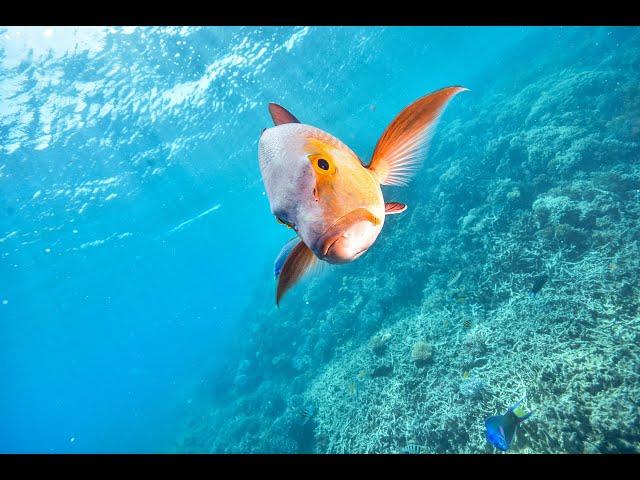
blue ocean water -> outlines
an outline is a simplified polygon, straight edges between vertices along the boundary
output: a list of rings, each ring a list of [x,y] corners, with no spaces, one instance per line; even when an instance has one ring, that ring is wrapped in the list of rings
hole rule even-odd
[[[620,284],[605,280],[590,299],[608,308],[624,327],[597,345],[633,344],[638,337],[638,278],[630,252],[637,252],[638,162],[640,35],[636,28],[484,27],[145,27],[133,28],[0,27],[0,452],[389,451],[411,441],[408,433],[371,433],[363,416],[319,399],[316,384],[333,385],[321,376],[350,362],[344,353],[366,347],[377,332],[435,308],[428,283],[440,275],[443,287],[469,281],[465,291],[439,297],[438,307],[482,312],[489,338],[508,333],[499,309],[510,302],[540,313],[554,310],[525,302],[545,301],[547,291],[515,297],[529,279],[567,261],[550,276],[553,285],[571,265],[588,263],[597,244],[582,248],[577,234],[593,238],[605,227],[627,236],[605,260],[625,275]],[[270,126],[267,102],[281,103],[300,119],[340,138],[364,159],[369,159],[379,135],[398,112],[416,98],[450,84],[472,89],[450,103],[435,133],[429,158],[414,180],[415,189],[386,189],[417,212],[387,223],[378,250],[398,252],[409,234],[425,240],[406,249],[407,264],[397,272],[398,285],[370,273],[384,270],[385,259],[374,251],[343,270],[335,269],[291,291],[278,312],[274,306],[273,260],[291,234],[271,216],[258,165],[257,144],[261,129]],[[549,431],[542,420],[528,419],[528,451],[638,450],[638,425],[613,419],[601,402],[585,425],[612,438],[613,444],[591,438],[591,430],[550,433],[568,439],[543,447],[535,441]],[[482,421],[515,403],[523,388],[486,379],[491,394],[472,408],[465,432],[441,443],[416,429],[415,440],[430,451],[479,451]],[[474,251],[494,252],[498,243],[483,235],[478,216],[496,232],[507,231],[528,214],[539,223],[559,216],[547,243],[534,252],[536,268],[514,266],[506,261],[524,249],[515,243],[489,259],[471,255]],[[583,199],[562,191],[558,197],[575,203],[568,214],[549,199],[564,178],[578,189],[594,173],[618,172],[609,182],[625,188],[593,187],[617,192],[610,211],[603,207],[590,224],[573,225],[566,217],[585,219]],[[464,328],[441,334],[416,322],[408,348],[428,330],[437,365],[457,379],[465,371],[491,372],[492,363],[460,367],[441,354],[448,342],[463,342]],[[517,344],[490,350],[487,357],[511,360],[510,378],[529,378],[528,365],[535,365],[536,381],[523,381],[531,392],[554,370],[534,360]],[[295,415],[308,401],[317,406],[308,432],[282,427],[293,440],[276,442],[267,425]],[[357,367],[343,383],[353,393],[349,378],[362,370],[361,405],[379,388],[377,357]],[[626,354],[629,376],[580,389],[637,389],[637,349]],[[455,275],[457,271],[493,265],[492,273],[512,273],[508,299],[498,287],[503,279]],[[421,397],[388,422],[428,424]],[[538,400],[538,411],[566,402],[581,406],[564,385],[553,400]],[[403,378],[395,393],[429,377],[422,370],[409,380]],[[466,186],[454,168],[473,186],[504,178],[482,193]],[[368,280],[373,303],[352,294]],[[299,347],[325,335],[323,352]],[[441,398],[467,399],[464,388],[451,394],[443,385]],[[617,407],[638,419],[637,405],[617,402]],[[588,336],[560,353],[597,344]],[[340,432],[329,421],[344,423],[344,414],[355,429]],[[281,355],[292,358],[293,369],[277,370]],[[440,216],[459,223],[435,232]],[[470,254],[453,250],[448,239],[456,237]],[[441,258],[427,255],[426,245],[441,247]],[[374,440],[368,447],[348,436],[357,434]],[[480,207],[490,202],[507,206],[492,212]],[[485,289],[497,292],[493,298],[480,298]],[[559,413],[547,411],[543,418],[557,420]],[[532,325],[545,323],[528,312]],[[613,284],[620,297],[604,291]],[[600,323],[586,330],[604,332]],[[428,391],[439,388],[436,375]]]

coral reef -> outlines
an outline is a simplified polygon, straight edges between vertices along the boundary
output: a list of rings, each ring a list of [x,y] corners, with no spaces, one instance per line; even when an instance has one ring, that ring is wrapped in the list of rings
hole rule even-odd
[[[485,439],[484,421],[524,397],[535,415],[520,427],[510,451],[522,453],[640,452],[640,276],[640,33],[636,29],[599,29],[589,33],[574,32],[573,47],[529,45],[536,64],[513,57],[510,70],[519,74],[500,82],[497,72],[486,73],[492,87],[456,106],[456,114],[438,127],[427,165],[404,194],[410,207],[405,214],[391,217],[376,244],[363,258],[336,271],[307,278],[277,311],[271,295],[257,293],[254,307],[240,329],[251,334],[232,365],[251,358],[251,368],[230,368],[218,385],[209,410],[196,410],[178,450],[218,452],[399,452],[409,444],[424,446],[425,452],[495,452]],[[299,410],[311,400],[319,411],[304,429],[296,423]],[[416,368],[414,360],[428,358],[428,368]],[[240,375],[248,376],[240,392]]]
[[[474,399],[481,397],[485,389],[484,383],[481,379],[477,378],[473,378],[471,379],[467,379],[461,382],[459,389],[460,393],[463,397]]]
[[[376,366],[371,373],[371,378],[386,377],[391,376],[393,373],[393,366],[389,364],[381,364],[377,366]]]
[[[391,338],[391,334],[387,332],[374,335],[371,339],[369,343],[369,347],[374,354],[379,356],[384,354],[386,350],[387,343]]]
[[[433,349],[431,345],[424,340],[420,340],[414,344],[411,353],[411,358],[414,363],[418,366],[424,366],[430,360],[433,355]]]

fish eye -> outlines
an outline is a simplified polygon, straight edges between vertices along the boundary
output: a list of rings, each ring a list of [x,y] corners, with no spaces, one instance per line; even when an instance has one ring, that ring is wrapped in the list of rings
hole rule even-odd
[[[324,154],[313,154],[308,157],[315,171],[320,174],[325,175],[333,175],[336,171],[336,167],[332,160]]]
[[[292,223],[288,222],[277,216],[276,217],[276,221],[281,224],[289,228],[294,229],[295,229],[294,225]]]

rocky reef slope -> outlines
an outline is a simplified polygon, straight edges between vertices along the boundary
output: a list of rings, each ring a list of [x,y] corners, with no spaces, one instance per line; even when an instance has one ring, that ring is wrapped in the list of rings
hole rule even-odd
[[[409,443],[423,446],[426,452],[494,452],[484,438],[484,419],[505,410],[523,396],[535,414],[520,427],[511,452],[640,452],[640,285],[640,35],[637,29],[600,29],[589,35],[576,34],[572,46],[535,43],[535,39],[511,60],[512,71],[500,81],[499,72],[490,72],[481,87],[459,97],[440,123],[427,162],[409,189],[386,189],[387,199],[407,202],[409,211],[389,218],[378,243],[359,262],[310,278],[290,293],[279,311],[273,307],[272,288],[256,294],[256,306],[243,322],[238,356],[216,380],[211,406],[193,413],[177,450],[205,452],[399,452]],[[300,421],[300,410],[311,403],[316,414],[306,424]]]

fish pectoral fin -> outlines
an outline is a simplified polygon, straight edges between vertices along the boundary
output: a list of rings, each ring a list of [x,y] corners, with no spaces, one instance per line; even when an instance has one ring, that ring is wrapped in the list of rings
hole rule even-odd
[[[318,259],[308,247],[300,240],[299,243],[293,247],[283,264],[278,276],[276,296],[276,305],[278,305],[283,296],[313,265],[317,263]]]
[[[450,100],[457,94],[468,89],[458,86],[444,88],[418,99],[400,112],[383,133],[376,146],[370,163],[367,168],[373,173],[381,184],[388,185],[405,185],[419,165],[426,153],[432,133],[439,117]]]
[[[296,117],[283,107],[277,104],[273,103],[269,103],[268,108],[273,121],[275,126],[283,124],[292,123],[301,123]]]
[[[396,214],[404,212],[407,208],[407,205],[400,202],[388,202],[386,203],[385,204],[385,214],[388,215]]]

